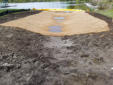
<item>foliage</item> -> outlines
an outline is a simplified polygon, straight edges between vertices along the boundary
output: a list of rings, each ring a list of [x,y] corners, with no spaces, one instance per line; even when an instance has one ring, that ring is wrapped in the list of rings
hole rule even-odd
[[[16,11],[21,9],[2,9],[1,8],[0,13],[7,11]]]
[[[113,6],[112,7],[113,3],[113,0],[90,0],[90,2],[94,5],[98,5],[100,10],[112,8]]]
[[[97,13],[104,15],[108,17],[113,18],[113,9],[108,9],[104,10],[100,10],[94,11]]]
[[[5,15],[13,13],[13,14],[26,11],[31,11],[28,9],[1,9],[0,12],[0,17]]]
[[[103,1],[99,3],[98,4],[100,10],[101,10],[109,8],[110,3],[106,2],[105,0],[105,2]]]
[[[87,10],[85,11],[90,10],[85,4],[81,4],[81,5],[72,6],[68,6],[69,9],[80,9],[85,10]]]

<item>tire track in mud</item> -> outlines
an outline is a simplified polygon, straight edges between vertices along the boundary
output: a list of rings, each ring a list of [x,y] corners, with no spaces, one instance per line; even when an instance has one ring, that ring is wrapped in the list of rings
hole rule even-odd
[[[54,55],[53,57],[57,58],[59,60],[63,60],[67,59],[68,54],[72,51],[68,49],[67,48],[67,47],[72,46],[73,42],[68,39],[66,40],[62,40],[62,38],[60,37],[50,37],[48,42],[43,45],[47,48],[50,48],[54,50],[52,51]],[[66,55],[67,55],[67,56],[66,57]]]
[[[81,56],[81,58],[78,56],[77,58],[76,55],[77,53],[72,49],[76,49],[76,44],[81,45],[82,40],[77,43],[76,38],[73,42],[72,38],[65,38],[64,40],[64,37],[52,37],[50,36],[47,41],[44,42],[43,45],[44,43],[44,48],[48,48],[49,51],[51,48],[51,52],[50,53],[52,58],[53,56],[54,60],[50,60],[50,62],[55,64],[58,65],[57,69],[59,73],[55,73],[59,75],[56,75],[57,80],[58,83],[59,81],[59,84],[58,85],[110,85],[112,82],[112,77],[110,81],[109,78],[111,77],[110,74],[112,74],[112,71],[109,69],[103,68],[107,66],[107,64],[106,62],[102,61],[101,61],[100,60],[97,66],[98,59],[95,65],[94,63],[93,65],[87,62],[93,62],[92,58],[89,57],[89,55],[85,55],[85,54]],[[56,81],[54,78],[56,76],[52,76],[52,81]],[[109,68],[109,65],[111,66],[113,65],[111,65],[109,63],[107,68]],[[84,48],[82,49],[78,51],[80,51],[84,50]],[[53,85],[57,85],[58,84],[54,83]],[[51,71],[53,73],[56,71],[53,71],[55,70]],[[49,75],[47,76],[51,77],[51,75]],[[45,84],[48,85],[52,85],[50,84]],[[79,52],[78,53],[80,56]],[[101,64],[100,63],[99,65],[100,61],[101,63]],[[105,63],[103,63],[101,62],[104,62]],[[94,59],[96,59],[95,57]]]
[[[72,80],[71,81],[72,77],[71,73],[78,71],[75,69],[76,65],[76,60],[73,60],[72,55],[73,57],[72,50],[68,49],[67,48],[71,46],[73,46],[73,42],[69,39],[63,40],[62,37],[49,37],[47,41],[46,42],[42,42],[44,43],[44,47],[49,49],[48,50],[52,49],[51,50],[51,57],[52,57],[54,58],[53,62],[51,59],[50,62],[55,64],[59,66],[58,69],[57,67],[58,72],[54,74],[58,74],[55,76],[49,75],[47,76],[52,77],[52,81],[54,81],[53,85],[73,85],[76,83],[77,85],[81,85],[79,83],[75,82]],[[51,83],[46,82],[46,85],[52,85]],[[53,73],[56,71],[54,70],[52,71],[50,72]],[[57,81],[57,83],[54,82]]]
[[[102,38],[98,37],[104,34],[81,35],[77,35],[64,37],[59,37],[45,36],[27,31],[22,29],[17,29],[17,30],[9,28],[0,28],[1,30],[0,36],[1,42],[0,47],[4,52],[0,56],[6,58],[4,59],[1,58],[1,62],[6,63],[6,62],[10,64],[10,63],[14,65],[14,69],[13,67],[9,72],[5,72],[2,68],[0,71],[0,85],[112,85],[113,75],[112,77],[113,71],[107,65],[107,64],[111,64],[110,66],[112,66],[112,55],[113,49],[112,39],[113,34],[110,35],[106,34],[106,37]],[[95,64],[87,63],[93,58],[94,60],[96,56]],[[19,63],[20,67],[21,68],[15,68]],[[110,61],[108,62],[103,62],[103,59]],[[13,51],[7,51],[7,47]],[[11,55],[7,53],[11,53],[12,52],[15,54]],[[100,53],[105,53],[101,55]],[[90,54],[85,54],[85,53],[89,53]],[[107,45],[107,47],[104,46]],[[95,55],[98,54],[100,55]],[[106,67],[105,69],[103,68]]]
[[[111,68],[113,65],[112,60],[113,62],[113,55],[112,57],[113,51],[113,31],[93,34],[75,35],[71,36],[59,37],[45,36],[18,28],[6,27],[0,27],[0,62],[1,60],[0,65],[1,66],[0,71],[0,85],[113,85],[113,71]],[[9,71],[7,70],[8,66],[12,65],[11,66]],[[111,23],[108,23],[111,25],[111,30],[113,27]],[[3,62],[2,67],[1,65]]]

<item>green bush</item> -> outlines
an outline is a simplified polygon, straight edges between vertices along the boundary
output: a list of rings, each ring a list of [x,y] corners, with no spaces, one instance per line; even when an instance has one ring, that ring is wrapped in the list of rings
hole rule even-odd
[[[97,9],[104,10],[102,9],[107,9],[108,8],[108,4],[105,2],[101,2],[98,4],[99,8]]]
[[[85,4],[81,4],[81,5],[72,6],[68,6],[69,9],[77,9],[86,10],[90,10]]]
[[[8,14],[21,12],[27,11],[31,11],[28,9],[29,10],[23,9],[3,9],[1,10],[0,11],[0,16],[3,16]]]

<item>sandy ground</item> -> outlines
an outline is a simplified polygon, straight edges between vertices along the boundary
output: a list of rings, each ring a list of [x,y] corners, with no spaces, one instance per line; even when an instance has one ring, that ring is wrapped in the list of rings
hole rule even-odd
[[[43,12],[29,16],[19,19],[15,20],[0,24],[0,25],[7,26],[19,27],[33,32],[40,33],[44,35],[54,35],[58,36],[71,35],[78,34],[91,33],[95,33],[104,31],[108,31],[109,29],[108,24],[104,21],[95,17],[92,16],[87,13],[83,12],[73,12],[69,13],[61,12],[51,12],[43,11]],[[57,26],[55,25],[63,27],[62,28],[62,32],[58,33],[48,32],[49,28],[47,27],[52,26]],[[56,17],[64,17],[64,21],[63,19],[62,22],[58,22],[53,18]]]

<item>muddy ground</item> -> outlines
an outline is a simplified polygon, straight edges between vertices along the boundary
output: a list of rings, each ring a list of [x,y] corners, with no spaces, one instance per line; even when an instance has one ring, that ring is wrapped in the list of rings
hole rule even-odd
[[[12,13],[8,13],[10,14],[0,16],[0,24],[3,23],[7,22],[18,19],[26,17],[30,15],[36,14],[42,12],[40,11],[28,11],[30,10],[26,11],[28,10],[25,11]]]
[[[93,14],[93,16],[98,17],[99,17],[109,23],[109,26],[111,30],[108,32],[104,32],[92,34],[93,33],[87,34],[77,35],[60,37],[48,36],[46,36],[28,31],[25,30],[20,28],[20,29],[12,27],[5,27],[1,26],[0,29],[0,85],[113,85],[113,26],[111,20],[111,19],[101,15],[101,16],[97,14]]]

